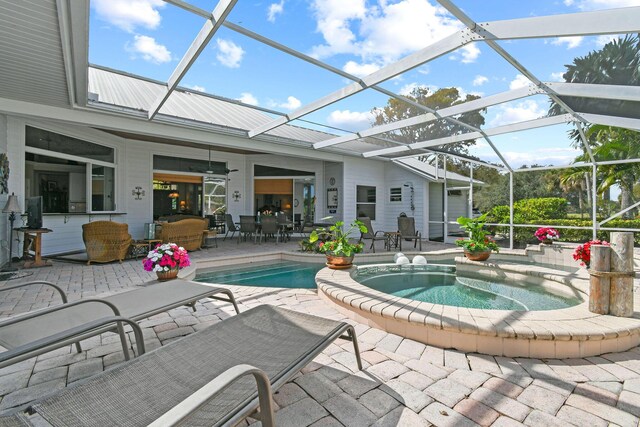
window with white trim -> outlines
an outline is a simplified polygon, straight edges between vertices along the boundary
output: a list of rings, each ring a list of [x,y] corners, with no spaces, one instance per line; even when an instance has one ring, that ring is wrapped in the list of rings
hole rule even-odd
[[[371,220],[375,220],[376,208],[376,187],[372,186],[357,186],[356,191],[356,211],[358,217],[369,217]]]
[[[390,188],[390,202],[401,202],[402,200],[402,187],[397,187],[393,188]]]
[[[115,149],[113,148],[44,130],[27,126],[25,141],[25,197],[43,196],[43,213],[66,213],[111,212],[116,210],[115,178],[116,174]]]

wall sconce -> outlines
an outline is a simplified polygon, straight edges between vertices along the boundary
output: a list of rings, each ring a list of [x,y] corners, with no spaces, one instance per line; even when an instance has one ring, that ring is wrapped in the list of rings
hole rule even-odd
[[[136,200],[142,200],[142,197],[145,196],[145,190],[141,189],[143,188],[139,186],[136,186],[132,191],[132,195],[136,197],[133,198]]]
[[[232,195],[232,199],[233,198],[235,202],[238,202],[241,197],[241,193],[237,190],[235,190]]]
[[[414,196],[414,187],[412,182],[407,182],[402,185],[405,187],[411,188],[410,189],[410,207],[411,211],[415,211]]]

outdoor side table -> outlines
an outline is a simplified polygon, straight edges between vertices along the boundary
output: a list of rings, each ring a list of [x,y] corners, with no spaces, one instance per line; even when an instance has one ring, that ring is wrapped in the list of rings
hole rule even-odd
[[[211,229],[207,230],[203,230],[203,246],[201,247],[205,248],[218,247],[217,240],[216,236],[217,238],[218,233],[216,229]]]
[[[141,240],[136,240],[132,242],[130,252],[130,257],[135,257],[137,260],[139,256],[146,256],[150,250],[154,248],[157,243],[161,243],[163,241],[159,239],[143,239]]]
[[[393,245],[394,249],[398,248],[399,241],[401,234],[400,232],[385,232],[384,234],[386,238],[385,245],[386,250],[391,250],[391,246]]]
[[[32,229],[24,227],[16,228],[15,230],[24,234],[23,253],[24,264],[23,268],[29,268],[50,266],[52,265],[51,261],[43,259],[41,255],[41,236],[52,231],[52,230],[46,228]],[[33,249],[34,252],[33,259],[31,259],[29,249]]]

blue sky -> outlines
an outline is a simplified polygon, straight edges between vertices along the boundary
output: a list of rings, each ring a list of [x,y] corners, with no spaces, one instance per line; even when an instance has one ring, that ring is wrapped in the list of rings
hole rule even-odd
[[[363,76],[424,47],[460,29],[462,25],[435,2],[424,0],[309,0],[249,1],[239,0],[228,20],[355,75]],[[181,85],[287,113],[351,83],[341,77],[311,65],[222,27],[182,81]],[[160,80],[166,81],[204,22],[202,18],[159,0],[91,0],[89,62]],[[461,92],[488,95],[527,85],[527,79],[489,48],[481,44],[471,44],[383,83],[382,87],[404,94],[417,85],[438,88],[456,86]],[[500,44],[543,81],[559,81],[566,64],[609,41],[609,36],[507,41]],[[456,4],[473,19],[479,22],[640,5],[640,0],[455,0]],[[575,155],[566,137],[567,126],[560,125],[549,128],[496,137],[494,141],[514,167],[523,164],[567,164]],[[374,91],[367,90],[304,117],[319,123],[355,131],[370,127],[371,108],[383,106],[388,98]],[[486,128],[532,119],[546,114],[548,103],[546,97],[538,96],[490,108],[486,116]],[[487,144],[480,143],[471,152],[486,160],[497,160]],[[192,4],[211,11],[217,2],[208,0],[189,0]]]

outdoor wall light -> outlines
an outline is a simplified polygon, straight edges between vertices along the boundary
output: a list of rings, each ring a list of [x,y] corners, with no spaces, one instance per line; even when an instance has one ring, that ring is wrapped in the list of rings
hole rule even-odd
[[[179,198],[179,193],[176,191],[172,191],[174,192],[169,193],[168,197],[171,198]]]
[[[412,182],[407,182],[402,185],[405,187],[411,188],[410,189],[410,207],[411,211],[415,211],[414,196],[414,187]]]

